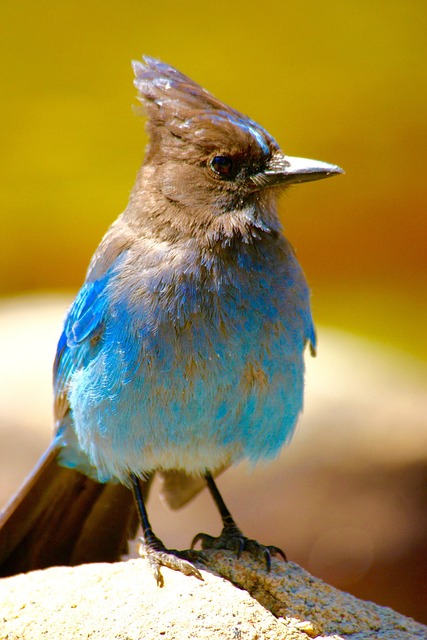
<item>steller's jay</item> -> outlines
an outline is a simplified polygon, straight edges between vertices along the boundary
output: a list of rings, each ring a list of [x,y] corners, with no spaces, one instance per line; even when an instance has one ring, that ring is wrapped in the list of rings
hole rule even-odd
[[[230,548],[238,554],[245,549],[270,566],[271,555],[284,554],[276,547],[267,547],[244,537],[223,502],[213,478],[234,462],[274,458],[291,437],[303,403],[304,349],[307,343],[315,350],[315,339],[306,281],[290,244],[283,235],[277,212],[278,196],[287,185],[328,177],[342,172],[338,166],[284,155],[275,140],[258,124],[222,103],[175,68],[148,57],[134,63],[135,83],[148,118],[149,145],[127,208],[108,230],[91,260],[85,281],[67,315],[54,362],[55,437],[44,457],[2,515],[0,533],[0,576],[60,564],[116,560],[126,549],[126,541],[135,535],[139,519],[142,526],[144,551],[153,567],[158,584],[162,584],[160,565],[201,577],[192,563],[199,552],[168,550],[152,531],[144,504],[153,473],[161,474],[163,495],[170,506],[177,509],[207,484],[224,524],[218,539],[201,533],[194,538],[205,548]]]

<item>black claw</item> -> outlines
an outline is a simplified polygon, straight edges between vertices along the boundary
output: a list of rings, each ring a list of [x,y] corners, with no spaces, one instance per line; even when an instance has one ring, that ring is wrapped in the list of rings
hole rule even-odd
[[[243,551],[249,553],[253,558],[261,560],[265,563],[266,571],[270,573],[271,567],[271,557],[279,555],[286,561],[286,557],[284,553],[280,548],[273,546],[266,546],[259,543],[255,540],[249,539],[244,536],[237,527],[224,527],[219,537],[214,537],[204,533],[197,534],[193,539],[191,546],[192,550],[196,544],[200,541],[202,549],[224,549],[229,550],[235,553],[237,558],[240,558]]]
[[[245,538],[241,536],[235,538],[236,545],[237,549],[236,554],[238,559],[240,558],[242,553],[245,549]]]
[[[193,550],[198,541],[202,542],[202,549],[203,547],[203,541],[205,538],[209,538],[212,537],[207,535],[209,534],[202,533],[198,533],[193,539],[190,546],[190,550]]]
[[[280,555],[285,562],[287,562],[287,557],[283,550],[275,546],[269,546],[268,548],[272,556],[276,556]]]
[[[269,549],[267,547],[264,552],[264,556],[266,567],[266,571],[269,573],[271,570],[271,554]]]

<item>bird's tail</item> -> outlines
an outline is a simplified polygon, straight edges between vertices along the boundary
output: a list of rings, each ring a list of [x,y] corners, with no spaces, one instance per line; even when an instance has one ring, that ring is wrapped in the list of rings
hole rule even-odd
[[[0,577],[56,565],[72,566],[88,562],[112,562],[127,552],[127,541],[136,535],[138,520],[131,491],[120,484],[101,484],[92,480],[75,470],[57,465],[58,449],[53,443],[19,491],[0,515]],[[148,493],[149,482],[144,487]]]

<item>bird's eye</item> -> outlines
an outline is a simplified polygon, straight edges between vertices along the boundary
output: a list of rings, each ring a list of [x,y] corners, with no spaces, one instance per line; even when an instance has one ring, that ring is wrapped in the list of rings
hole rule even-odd
[[[228,156],[223,156],[219,155],[212,158],[210,165],[211,169],[218,175],[222,177],[230,177],[233,173],[233,163],[232,159]]]

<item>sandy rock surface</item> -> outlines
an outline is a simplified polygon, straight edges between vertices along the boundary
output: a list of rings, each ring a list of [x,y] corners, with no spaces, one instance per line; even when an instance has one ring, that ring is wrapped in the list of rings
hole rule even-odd
[[[361,601],[318,580],[293,563],[274,561],[271,573],[267,574],[262,566],[252,561],[244,553],[238,561],[228,552],[209,552],[210,571],[202,571],[203,581],[163,568],[165,584],[162,589],[157,587],[145,560],[133,560],[121,563],[84,565],[76,568],[57,567],[0,580],[0,640],[36,640],[50,638],[65,640],[95,639],[134,640],[181,640],[195,638],[266,640],[350,639],[427,640],[427,628],[387,608]]]

